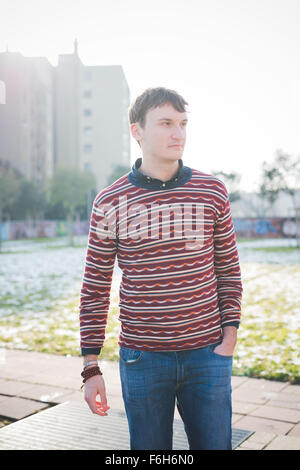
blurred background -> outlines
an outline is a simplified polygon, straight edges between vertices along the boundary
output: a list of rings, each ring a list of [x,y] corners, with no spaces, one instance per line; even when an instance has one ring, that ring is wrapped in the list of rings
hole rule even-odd
[[[236,232],[244,285],[243,316],[239,331],[239,342],[235,352],[234,374],[299,383],[300,309],[299,283],[300,279],[299,219],[300,213],[300,4],[298,0],[171,0],[159,1],[45,0],[0,0],[0,348],[38,351],[66,355],[80,355],[78,307],[92,203],[98,192],[129,171],[136,158],[141,156],[139,146],[129,133],[128,108],[135,97],[149,87],[164,86],[178,91],[188,103],[189,119],[184,164],[219,177],[227,185]],[[100,356],[115,361],[118,356],[118,287],[121,274],[116,264],[114,276],[105,345]]]

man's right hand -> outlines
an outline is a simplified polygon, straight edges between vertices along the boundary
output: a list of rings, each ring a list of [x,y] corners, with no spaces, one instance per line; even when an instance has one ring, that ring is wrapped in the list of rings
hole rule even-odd
[[[106,411],[111,407],[107,405],[106,393],[104,380],[102,375],[96,375],[91,377],[85,382],[84,389],[85,393],[84,394],[84,398],[92,412],[101,416],[108,416]],[[101,402],[97,401],[96,400],[97,395],[100,395]]]

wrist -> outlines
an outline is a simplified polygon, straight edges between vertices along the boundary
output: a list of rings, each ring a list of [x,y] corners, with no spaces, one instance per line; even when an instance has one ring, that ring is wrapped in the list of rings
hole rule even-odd
[[[89,361],[85,362],[83,367],[84,369],[84,370],[95,367],[99,366],[98,361]]]
[[[87,354],[83,356],[83,360],[85,361],[90,360],[96,360],[98,359],[98,355],[94,354]]]
[[[237,341],[237,339],[232,337],[223,337],[222,342],[223,344],[228,345],[234,345],[234,347]]]
[[[233,326],[224,326],[223,329],[223,340],[227,342],[236,342],[237,338],[237,328]]]
[[[94,362],[98,362],[98,357],[97,355],[93,355],[87,354],[89,355],[85,355],[83,359],[83,364],[84,368],[88,363]]]
[[[223,332],[222,345],[229,349],[234,350],[237,340],[237,328],[232,326],[228,326],[223,328]]]

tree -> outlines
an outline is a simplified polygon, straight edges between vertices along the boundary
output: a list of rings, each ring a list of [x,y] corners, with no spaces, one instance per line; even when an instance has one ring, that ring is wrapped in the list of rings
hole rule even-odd
[[[113,170],[109,176],[107,180],[107,185],[111,185],[113,183],[118,179],[127,173],[131,170],[130,166],[126,165],[116,165]]]
[[[237,189],[238,186],[240,182],[241,177],[242,176],[234,172],[228,173],[221,171],[212,171],[212,174],[218,178],[224,183],[227,188],[230,202],[233,202],[240,199],[241,197],[240,193]]]
[[[260,193],[249,193],[244,196],[244,204],[246,208],[246,215],[250,217],[250,214],[254,214],[254,217],[262,218],[266,217],[267,212],[270,210],[273,204],[269,203],[269,202],[263,194],[259,192]]]
[[[61,203],[67,211],[69,244],[73,246],[73,223],[76,210],[81,206],[86,204],[87,193],[95,189],[96,185],[96,179],[93,173],[82,171],[75,168],[68,168],[60,166],[57,169],[51,181],[49,181],[49,196],[52,203],[55,204]]]
[[[42,218],[45,209],[47,204],[46,193],[42,184],[22,178],[21,177],[17,193],[15,200],[9,207],[14,219],[19,219],[32,218]]]
[[[279,148],[275,153],[274,159],[271,163],[263,162],[262,171],[262,181],[260,187],[260,191],[263,196],[265,196],[270,203],[274,203],[281,191],[285,192],[291,196],[292,203],[295,214],[295,230],[297,245],[300,248],[300,234],[299,221],[300,201],[297,200],[297,194],[299,194],[300,186],[300,156],[294,157],[284,152]]]
[[[2,239],[2,222],[3,210],[15,201],[17,193],[18,187],[18,181],[15,176],[11,169],[6,169],[0,168],[0,249],[1,251]]]

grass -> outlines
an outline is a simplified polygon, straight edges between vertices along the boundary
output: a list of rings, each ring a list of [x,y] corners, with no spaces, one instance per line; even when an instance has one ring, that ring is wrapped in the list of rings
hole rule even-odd
[[[236,236],[236,240],[239,242],[249,242],[262,240],[262,238],[260,237],[254,238],[256,237],[250,238],[244,237],[240,237]]]
[[[84,248],[88,245],[86,244],[80,244],[74,243],[74,245],[69,245],[69,244],[57,246],[51,245],[47,245],[44,247],[42,248],[49,250],[49,249],[53,250],[69,248]]]
[[[0,249],[0,255],[13,254],[25,253],[29,253],[29,250],[24,250],[12,251],[14,250],[8,251],[1,251]]]
[[[24,298],[24,302],[19,304],[15,307],[14,312],[0,317],[0,347],[19,349],[55,354],[76,356],[80,355],[79,343],[80,339],[79,332],[79,315],[78,311],[79,297],[75,297],[71,299],[60,299],[59,305],[52,302],[43,308],[43,314],[36,312],[32,312],[29,316],[23,307],[28,299]],[[111,306],[107,322],[105,345],[101,352],[101,356],[109,360],[118,360],[117,343],[117,338],[120,327],[120,323],[117,319],[119,308],[115,305],[117,301],[117,297],[111,300]],[[2,298],[0,308],[9,305],[9,300],[7,295],[6,300]]]
[[[267,252],[286,253],[291,253],[295,252],[295,253],[299,252],[300,248],[300,247],[286,247],[279,246],[275,247],[252,247],[251,250]]]
[[[252,377],[262,377],[273,380],[288,381],[292,383],[300,383],[300,362],[299,358],[300,338],[300,324],[299,319],[300,313],[298,288],[300,281],[300,265],[282,266],[241,264],[244,275],[244,289],[242,307],[242,319],[238,333],[238,343],[235,351],[233,372],[237,375],[246,375]]]

